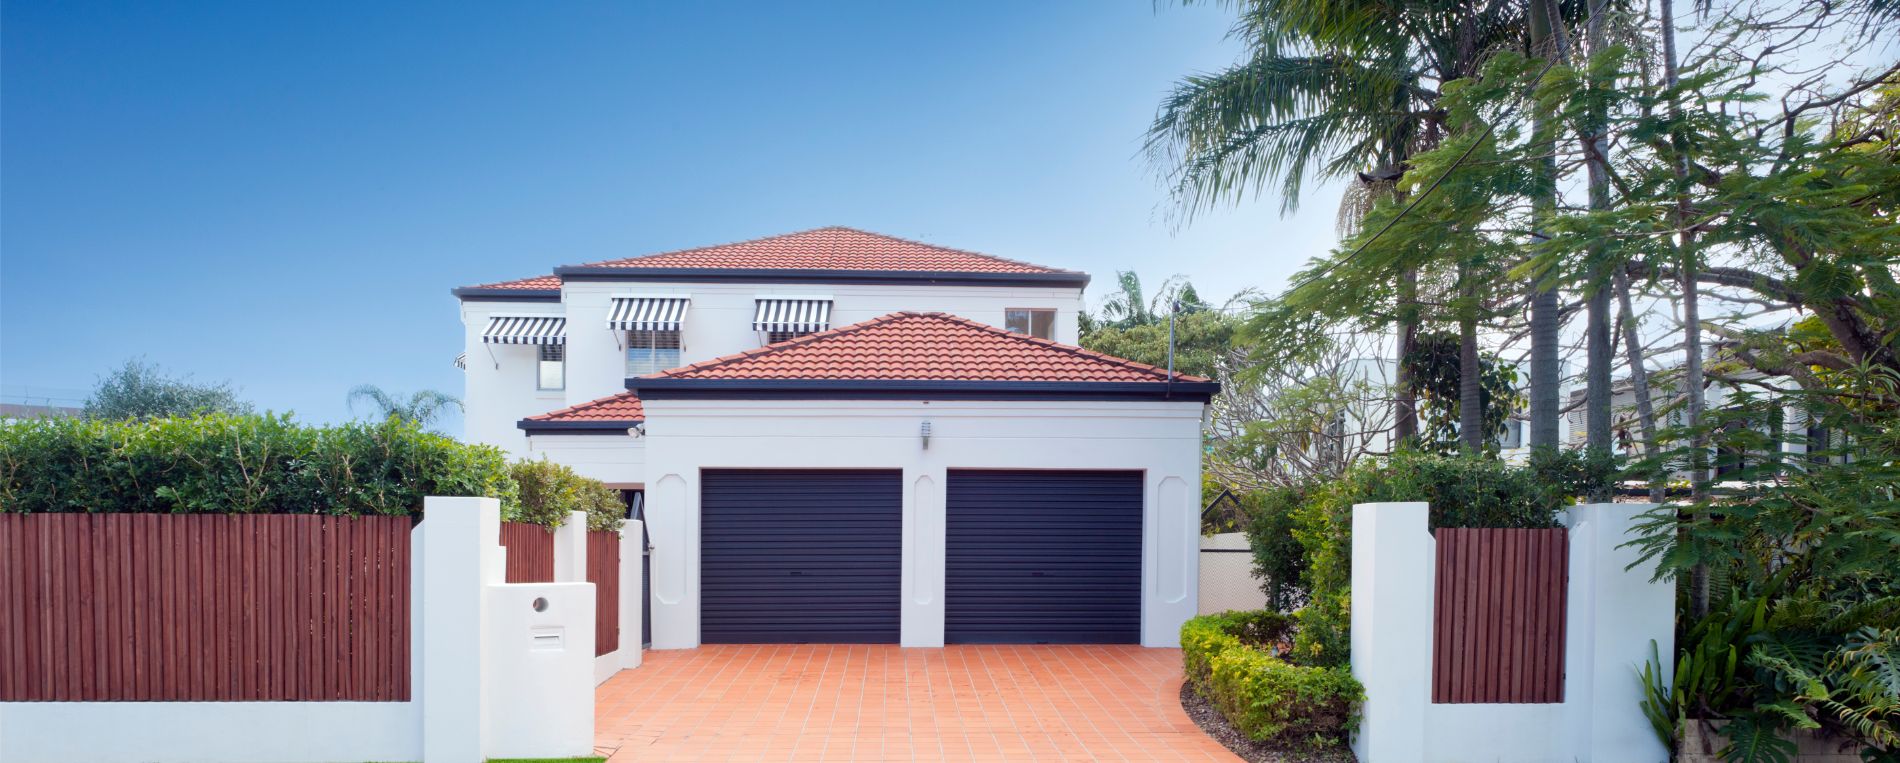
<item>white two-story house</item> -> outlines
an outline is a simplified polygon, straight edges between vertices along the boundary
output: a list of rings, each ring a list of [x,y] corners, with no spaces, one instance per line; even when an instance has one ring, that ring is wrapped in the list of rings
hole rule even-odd
[[[885,642],[919,646],[980,642],[1177,644],[1179,624],[1196,611],[1200,421],[1215,383],[1075,347],[1087,274],[834,226],[743,242],[556,268],[550,276],[454,289],[465,327],[467,440],[500,446],[518,457],[552,459],[626,491],[651,540],[650,620],[655,648],[683,648],[711,642]]]

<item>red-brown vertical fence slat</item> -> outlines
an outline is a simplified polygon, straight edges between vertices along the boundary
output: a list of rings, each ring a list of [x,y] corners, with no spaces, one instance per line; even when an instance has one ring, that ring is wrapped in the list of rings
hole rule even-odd
[[[409,698],[410,519],[406,517],[341,518],[300,515],[143,515],[75,514],[0,514],[0,701],[210,701],[317,700],[401,701]]]
[[[553,534],[549,528],[534,524],[515,522],[502,522],[499,541],[506,549],[505,583],[545,583],[554,581]]]
[[[1436,703],[1554,703],[1563,701],[1564,622],[1566,614],[1567,533],[1562,529],[1499,529],[1441,528],[1436,532],[1437,561],[1434,595],[1432,701]]]
[[[589,531],[587,535],[587,580],[596,585],[596,656],[611,653],[619,648],[619,624],[620,535],[613,531]]]

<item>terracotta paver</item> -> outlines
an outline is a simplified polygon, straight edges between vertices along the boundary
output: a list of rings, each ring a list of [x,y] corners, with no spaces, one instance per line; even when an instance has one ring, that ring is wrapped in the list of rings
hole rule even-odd
[[[596,747],[614,763],[630,761],[1234,761],[1239,760],[1197,728],[1179,706],[1180,651],[1126,646],[957,646],[933,649],[856,645],[751,645],[647,652],[643,667],[619,673],[596,690]]]

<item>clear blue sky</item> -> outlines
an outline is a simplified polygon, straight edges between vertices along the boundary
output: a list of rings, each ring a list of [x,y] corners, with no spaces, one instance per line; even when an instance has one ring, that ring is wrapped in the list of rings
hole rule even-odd
[[[1179,232],[1168,220],[1164,194],[1138,155],[1140,135],[1173,79],[1232,61],[1225,14],[1207,7],[1157,9],[1148,1],[889,3],[84,3],[8,0],[0,36],[0,380],[8,387],[83,389],[131,355],[207,380],[230,380],[260,406],[323,422],[348,418],[344,392],[357,383],[462,391],[452,360],[461,338],[451,286],[547,273],[553,266],[761,236],[826,225],[846,225],[1090,272],[1105,286],[1117,269],[1135,269],[1152,283],[1179,272],[1210,294],[1279,286],[1302,261],[1329,248],[1337,191],[1314,194],[1297,218],[1281,219],[1275,199],[1205,216]]]

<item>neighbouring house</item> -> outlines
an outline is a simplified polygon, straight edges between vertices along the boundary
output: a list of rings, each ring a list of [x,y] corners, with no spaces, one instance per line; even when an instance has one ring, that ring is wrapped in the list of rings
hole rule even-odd
[[[1216,383],[1075,347],[1087,275],[835,226],[744,242],[555,269],[551,276],[456,289],[466,330],[467,438],[559,462],[625,491],[649,534],[651,645],[688,649],[704,643],[862,642],[933,646],[949,643],[1131,643],[1174,647],[1181,623],[1195,614],[1202,416]]]

